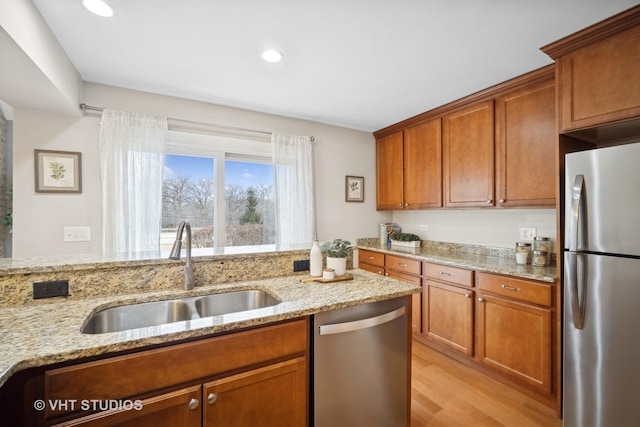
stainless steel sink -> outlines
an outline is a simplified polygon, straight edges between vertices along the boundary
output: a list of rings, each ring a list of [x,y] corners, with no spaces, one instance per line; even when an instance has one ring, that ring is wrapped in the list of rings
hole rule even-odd
[[[159,325],[192,319],[192,313],[188,304],[180,300],[171,300],[136,304],[107,308],[96,313],[89,318],[82,327],[81,332],[89,334],[97,334]]]
[[[210,295],[196,299],[195,304],[196,309],[200,317],[206,317],[244,311],[273,306],[281,302],[264,291],[258,290],[248,290],[246,291],[241,291]]]
[[[233,313],[274,306],[282,301],[261,290],[243,290],[209,295],[204,296],[135,304],[112,307],[96,312],[87,319],[81,329],[82,334],[97,334],[121,331],[152,326],[157,326],[182,321]]]

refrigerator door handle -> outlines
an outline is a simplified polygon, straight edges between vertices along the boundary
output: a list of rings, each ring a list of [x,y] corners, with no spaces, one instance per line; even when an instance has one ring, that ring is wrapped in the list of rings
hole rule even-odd
[[[574,252],[577,251],[582,250],[585,244],[585,223],[586,219],[585,214],[584,177],[582,174],[579,174],[575,176],[573,187],[571,191],[571,206],[569,224],[569,240],[568,244],[569,250]],[[578,228],[580,225],[580,231]]]
[[[584,260],[585,255],[578,253],[567,253],[565,258],[566,264],[565,268],[567,273],[565,279],[567,282],[566,287],[569,291],[570,295],[571,313],[573,321],[574,327],[579,330],[583,330],[586,310],[586,281],[585,272],[586,264]]]

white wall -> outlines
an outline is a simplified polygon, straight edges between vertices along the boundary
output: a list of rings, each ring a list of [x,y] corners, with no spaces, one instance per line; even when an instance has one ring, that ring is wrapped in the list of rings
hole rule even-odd
[[[99,115],[88,114],[80,118],[21,109],[14,109],[14,217],[13,258],[42,255],[101,253],[101,188],[98,151],[99,127]],[[377,223],[389,221],[392,213],[375,211],[375,146],[372,134],[323,124],[134,91],[101,85],[85,83],[82,101],[94,106],[152,113],[174,118],[276,132],[314,136],[314,166],[315,170],[318,236],[321,241],[339,237],[354,240],[359,237],[377,236]],[[34,149],[45,149],[82,152],[83,193],[70,195],[34,193]],[[365,176],[365,203],[345,202],[345,175]],[[64,226],[90,226],[92,240],[87,243],[62,241]]]
[[[459,209],[412,211],[394,211],[392,220],[402,227],[402,231],[417,234],[424,240],[444,241],[448,242],[513,248],[516,241],[520,241],[520,227],[536,227],[538,236],[551,237],[555,242],[556,236],[556,228],[555,209],[496,209]],[[422,231],[419,225],[428,225],[428,231]]]

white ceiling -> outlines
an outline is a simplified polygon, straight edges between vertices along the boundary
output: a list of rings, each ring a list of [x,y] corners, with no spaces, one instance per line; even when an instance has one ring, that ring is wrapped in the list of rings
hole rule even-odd
[[[101,18],[86,11],[79,0],[33,0],[84,80],[99,83],[293,117],[368,131],[373,131],[498,83],[551,63],[540,47],[637,4],[637,0],[238,0],[107,0],[115,10],[114,18]],[[260,55],[265,48],[275,48],[284,54],[284,62],[273,64],[262,61]]]

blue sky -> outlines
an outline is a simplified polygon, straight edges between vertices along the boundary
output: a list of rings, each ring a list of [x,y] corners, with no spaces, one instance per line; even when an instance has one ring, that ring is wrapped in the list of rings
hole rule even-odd
[[[267,185],[273,184],[273,176],[272,165],[268,164],[240,162],[241,161],[226,161],[225,168],[226,184],[237,184],[248,187],[250,186]],[[207,179],[213,179],[214,160],[210,158],[167,154],[165,157],[165,178],[169,178],[173,176],[189,176],[192,180]]]

